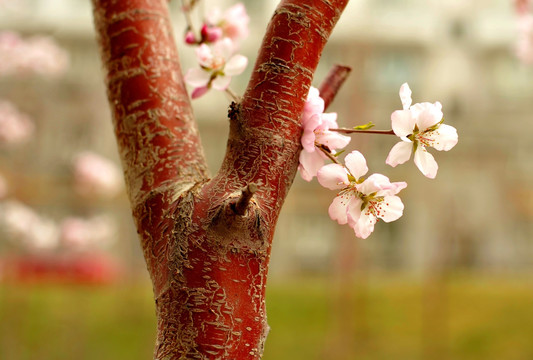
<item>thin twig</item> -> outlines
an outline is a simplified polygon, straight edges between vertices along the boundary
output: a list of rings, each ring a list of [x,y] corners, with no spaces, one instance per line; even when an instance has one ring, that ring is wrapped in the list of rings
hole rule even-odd
[[[233,208],[236,214],[243,216],[245,213],[254,194],[258,189],[257,185],[253,183],[249,183],[242,191],[242,194],[238,200],[235,204]]]
[[[240,101],[240,97],[233,91],[232,91],[229,87],[225,89],[225,92],[232,98],[234,102],[238,102]]]
[[[195,29],[193,23],[191,16],[191,12],[195,5],[196,5],[196,1],[192,1],[188,4],[187,5],[185,0],[182,0],[182,6],[187,26],[187,31],[191,31],[194,35],[196,42],[196,36],[197,34]]]
[[[343,133],[363,133],[372,134],[391,135],[395,135],[394,131],[392,130],[360,130],[344,128],[331,128],[328,130]]]
[[[320,97],[324,100],[325,105],[325,111],[334,99],[339,90],[347,78],[352,68],[346,66],[335,64],[331,69],[326,77],[321,84],[319,88],[320,93]]]
[[[341,164],[331,152],[331,150],[324,145],[322,144],[315,146],[321,151],[333,162],[337,164]]]

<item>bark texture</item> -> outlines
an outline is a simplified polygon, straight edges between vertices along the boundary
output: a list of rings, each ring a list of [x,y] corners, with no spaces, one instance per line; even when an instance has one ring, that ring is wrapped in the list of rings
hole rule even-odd
[[[300,118],[306,96],[323,47],[348,0],[285,0],[280,3],[268,27],[248,86],[241,103],[232,103],[229,110],[230,130],[225,159],[219,172],[210,180],[187,93],[184,85],[165,0],[93,0],[95,23],[100,43],[114,125],[133,213],[153,286],[158,322],[158,330],[154,359],[260,359],[268,331],[265,307],[265,288],[271,244],[278,215],[297,169],[301,133]]]

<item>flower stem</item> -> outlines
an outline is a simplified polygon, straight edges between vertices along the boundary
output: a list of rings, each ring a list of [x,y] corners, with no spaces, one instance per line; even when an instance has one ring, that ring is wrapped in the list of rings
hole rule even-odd
[[[331,152],[331,150],[324,145],[322,144],[316,144],[317,149],[318,149],[324,153],[331,161],[337,164],[341,164]]]
[[[196,33],[193,22],[191,16],[191,12],[194,7],[197,3],[197,1],[196,0],[190,1],[182,0],[182,8],[184,13],[187,26],[187,30],[192,32],[194,35],[196,40]]]
[[[328,130],[343,133],[365,133],[372,134],[391,135],[395,135],[394,131],[392,130],[359,130],[355,129],[339,128],[331,128]]]
[[[238,102],[240,101],[240,97],[233,91],[232,91],[229,87],[225,89],[225,92],[234,100],[232,101]]]

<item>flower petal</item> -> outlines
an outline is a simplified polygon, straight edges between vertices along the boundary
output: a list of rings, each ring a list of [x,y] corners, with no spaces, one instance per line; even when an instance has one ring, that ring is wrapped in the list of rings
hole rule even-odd
[[[334,128],[338,128],[337,119],[337,113],[324,113],[322,114],[321,114],[325,129]]]
[[[324,160],[321,155],[318,151],[312,152],[311,153],[304,150],[300,152],[299,161],[299,165],[298,169],[300,170],[300,174],[303,179],[307,181],[311,181],[313,177],[317,175],[318,170],[324,165]]]
[[[235,48],[233,41],[229,38],[226,37],[221,40],[217,42],[213,45],[213,52],[216,57],[220,57],[225,60],[228,60],[232,54],[234,52]]]
[[[357,179],[365,175],[368,171],[366,160],[362,154],[358,151],[353,151],[345,157],[345,163],[347,168],[353,176]]]
[[[442,151],[447,151],[451,149],[456,145],[458,141],[458,136],[457,131],[454,127],[445,124],[441,124],[436,130],[430,132],[426,135],[433,140],[431,146],[437,150]]]
[[[228,87],[231,81],[231,77],[229,76],[217,76],[211,83],[211,87],[217,90],[223,91],[224,90]]]
[[[381,214],[380,218],[387,222],[387,223],[399,219],[403,215],[404,205],[401,200],[398,196],[385,196],[382,201],[380,205],[381,205]]]
[[[325,130],[327,131],[322,131],[316,134],[316,141],[321,144],[326,145],[330,150],[340,149],[344,148],[351,140],[351,138],[347,136],[342,135],[336,132]]]
[[[349,184],[347,173],[344,167],[338,164],[330,164],[322,167],[317,173],[317,179],[320,185],[329,189],[334,190],[340,189],[344,187]]]
[[[413,147],[413,143],[409,142],[401,141],[393,146],[386,160],[386,164],[387,164],[393,167],[397,166],[398,164],[402,164],[409,160],[412,152]]]
[[[302,145],[306,151],[311,152],[315,152],[315,147],[316,135],[314,130],[321,125],[321,119],[320,115],[316,114],[315,116],[309,117],[302,119],[303,132],[301,140]]]
[[[419,170],[427,177],[432,179],[436,177],[437,172],[438,168],[438,165],[434,158],[424,147],[419,145],[414,155],[414,161]]]
[[[207,68],[211,68],[213,64],[213,60],[214,58],[213,53],[211,49],[208,45],[204,44],[202,44],[195,50],[196,54],[198,63],[202,66]]]
[[[358,221],[352,227],[355,233],[358,238],[366,239],[374,230],[374,226],[377,221],[376,217],[369,213],[365,212],[365,209],[364,209]]]
[[[342,225],[348,223],[347,212],[347,206],[349,199],[344,196],[336,196],[333,200],[331,204],[328,209],[328,213],[331,219],[336,221]]]
[[[324,103],[323,99],[319,95],[319,89],[312,87],[310,87],[306,102],[303,109],[302,118],[302,122],[316,114],[322,114],[324,110]]]
[[[413,133],[414,128],[415,124],[415,119],[412,115],[411,110],[397,110],[392,113],[391,118],[391,122],[392,128],[395,134],[399,137],[405,137]]]
[[[407,83],[404,83],[400,88],[399,94],[403,107],[404,111],[410,108],[412,101],[412,97],[411,99],[412,92]]]
[[[191,98],[194,99],[198,98],[204,95],[210,89],[206,86],[202,86],[204,87],[199,87],[194,89],[191,94]]]
[[[430,127],[435,125],[442,120],[443,114],[439,103],[431,104],[433,103],[424,102],[426,103],[422,103],[413,105],[412,109],[419,131],[423,131]]]
[[[209,83],[211,75],[210,73],[199,68],[193,68],[188,70],[184,77],[185,81],[190,85],[194,87],[201,87],[205,86]]]
[[[241,74],[245,69],[248,63],[248,60],[246,56],[240,55],[234,55],[229,59],[224,68],[224,74],[228,76],[233,76]]]
[[[380,174],[371,174],[363,183],[359,184],[357,189],[362,193],[368,195],[373,193],[377,193],[384,190],[388,190],[391,186],[389,178],[384,175]]]
[[[347,215],[348,223],[352,228],[355,224],[359,219],[361,215],[361,207],[363,203],[361,199],[358,197],[353,196],[348,203],[347,208]]]

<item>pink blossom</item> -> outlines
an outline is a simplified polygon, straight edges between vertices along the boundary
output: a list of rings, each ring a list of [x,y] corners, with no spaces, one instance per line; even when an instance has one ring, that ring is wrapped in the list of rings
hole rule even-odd
[[[185,34],[185,43],[191,45],[195,44],[197,43],[196,38],[194,34],[194,32],[189,30]]]
[[[51,249],[57,246],[59,237],[57,225],[51,220],[43,217],[39,215],[29,207],[17,201],[5,201],[0,206],[0,219],[1,227],[6,231],[10,238],[31,249]]]
[[[247,37],[249,33],[249,29],[248,27],[250,20],[249,16],[247,14],[245,7],[242,3],[238,3],[227,10],[222,14],[219,8],[212,9],[206,18],[206,24],[213,32],[216,28],[220,29],[221,36],[230,38],[233,42],[237,43]]]
[[[108,246],[115,240],[116,234],[116,225],[112,219],[104,215],[101,215],[86,219],[75,217],[69,217],[63,220],[60,225],[61,231],[61,240],[67,247],[81,249],[96,247]]]
[[[302,114],[302,122],[303,132],[301,140],[303,148],[300,154],[299,161],[299,166],[300,174],[304,180],[309,181],[316,175],[318,170],[324,165],[324,161],[328,158],[320,150],[316,150],[316,146],[321,146],[327,149],[333,154],[335,154],[335,150],[343,148],[350,142],[351,138],[329,130],[331,128],[337,128],[337,113],[323,113],[324,109],[324,100],[320,97],[318,89],[311,87]]]
[[[523,15],[527,13],[530,9],[531,6],[530,1],[531,0],[515,0],[515,8],[518,15]]]
[[[17,33],[5,31],[0,33],[0,75],[4,75],[34,73],[51,76],[63,74],[68,66],[69,61],[67,53],[57,45],[52,38],[43,36],[37,36],[23,40]]]
[[[340,190],[328,209],[329,217],[341,224],[349,224],[353,229],[357,237],[365,239],[373,232],[375,224],[381,219],[387,222],[395,221],[402,216],[404,207],[400,197],[394,196],[408,185],[404,182],[391,182],[386,176],[379,174],[371,174],[366,180],[363,176],[369,171],[365,159],[359,151],[354,151],[346,156],[345,161],[346,167],[339,164],[330,164],[323,167],[317,172],[317,179],[321,185],[332,190]]]
[[[231,81],[231,77],[242,73],[246,67],[248,61],[246,57],[241,55],[232,55],[233,51],[233,44],[231,40],[227,38],[216,43],[212,48],[205,44],[201,44],[196,50],[197,58],[200,68],[189,69],[185,76],[185,81],[190,85],[194,87],[193,93],[198,97],[204,94],[208,89],[213,88],[217,90],[225,90],[229,85]]]
[[[521,61],[525,64],[533,64],[533,15],[529,13],[525,13],[518,16],[518,35],[516,47],[516,54],[520,61]]]
[[[0,100],[0,143],[11,144],[15,144],[23,142],[30,138],[34,131],[34,125],[28,116],[20,112],[9,102]]]
[[[403,110],[397,110],[391,115],[392,127],[394,133],[403,140],[396,144],[391,150],[386,160],[387,164],[394,167],[409,160],[411,153],[414,153],[414,162],[421,172],[428,178],[435,178],[438,169],[438,165],[432,155],[427,151],[426,147],[432,147],[439,151],[447,151],[454,147],[458,141],[458,137],[457,130],[453,127],[442,123],[443,119],[442,106],[439,102],[433,104],[426,102],[412,105],[411,90],[406,82],[400,87],[400,98],[403,105]]]
[[[123,186],[122,174],[116,165],[111,161],[91,152],[82,152],[75,157],[73,166],[74,174],[74,184],[75,188],[80,195],[87,197],[97,196],[102,197],[112,197],[122,190]]]
[[[214,26],[209,26],[206,24],[204,24],[201,29],[201,34],[203,42],[213,43],[218,41],[218,40],[222,39],[223,35],[223,31],[221,28]]]

